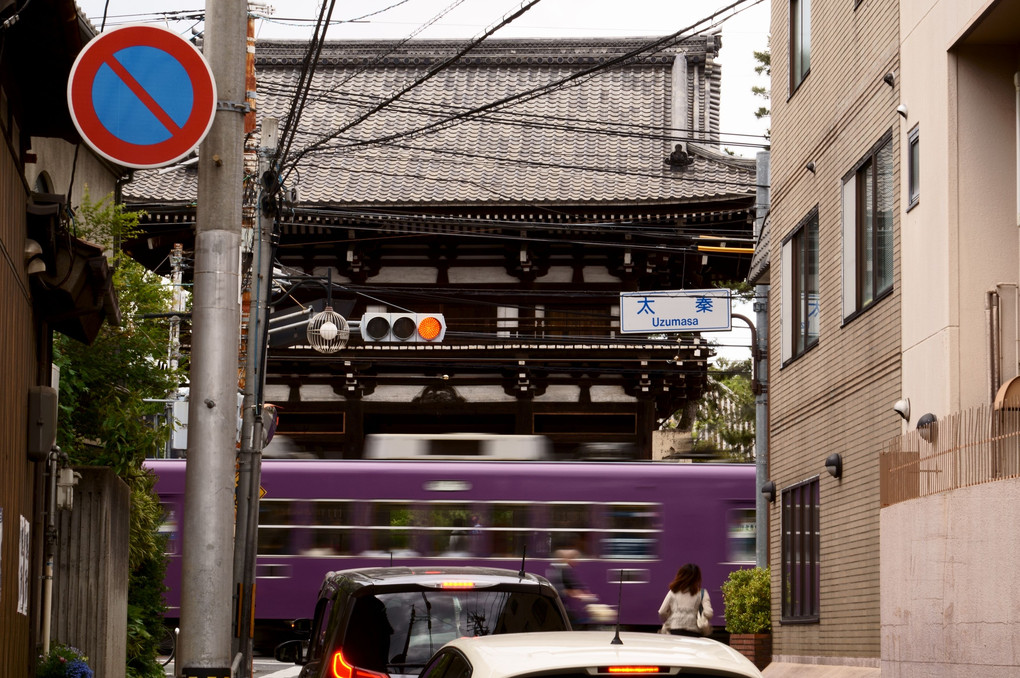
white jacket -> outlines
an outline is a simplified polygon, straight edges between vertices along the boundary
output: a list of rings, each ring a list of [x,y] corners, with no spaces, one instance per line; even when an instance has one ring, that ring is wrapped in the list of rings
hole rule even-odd
[[[697,622],[697,614],[699,602],[702,606],[703,614],[707,619],[712,620],[713,612],[708,592],[703,589],[704,597],[700,600],[701,592],[693,595],[689,593],[668,591],[658,611],[659,617],[667,629],[686,630],[698,633]]]

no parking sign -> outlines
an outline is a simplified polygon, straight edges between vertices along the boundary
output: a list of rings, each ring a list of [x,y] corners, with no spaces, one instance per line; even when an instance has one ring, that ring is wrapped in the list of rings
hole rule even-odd
[[[104,33],[86,45],[72,67],[68,84],[68,102],[72,120],[85,141],[99,154],[123,166],[137,168],[163,167],[187,155],[200,143],[212,125],[216,109],[216,90],[211,69],[199,51],[187,41],[169,30],[152,26],[125,26]]]

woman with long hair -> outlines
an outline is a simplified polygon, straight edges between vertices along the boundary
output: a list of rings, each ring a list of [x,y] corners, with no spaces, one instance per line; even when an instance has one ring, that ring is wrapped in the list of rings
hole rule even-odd
[[[698,628],[698,614],[700,606],[703,615],[707,620],[711,620],[713,613],[709,595],[702,587],[702,580],[700,568],[696,564],[688,563],[679,568],[658,611],[663,631],[675,635],[697,636],[708,635],[710,627],[707,634]]]

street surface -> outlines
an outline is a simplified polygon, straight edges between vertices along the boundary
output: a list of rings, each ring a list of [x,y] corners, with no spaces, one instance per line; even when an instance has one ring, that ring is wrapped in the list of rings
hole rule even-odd
[[[300,666],[278,662],[274,659],[257,657],[254,661],[254,678],[296,678],[300,670]],[[175,663],[171,662],[164,667],[167,678],[173,678]]]

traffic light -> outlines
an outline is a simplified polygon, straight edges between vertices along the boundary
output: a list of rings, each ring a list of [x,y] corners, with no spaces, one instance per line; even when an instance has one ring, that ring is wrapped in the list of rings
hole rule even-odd
[[[446,324],[443,314],[396,312],[394,313],[364,313],[360,323],[361,334],[364,342],[413,343],[438,343],[443,340],[446,330]]]

